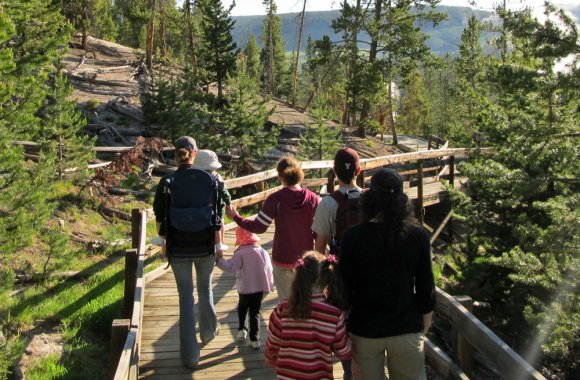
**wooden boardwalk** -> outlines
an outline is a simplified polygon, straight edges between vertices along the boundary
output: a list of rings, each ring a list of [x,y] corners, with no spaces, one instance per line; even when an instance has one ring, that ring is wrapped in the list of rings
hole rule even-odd
[[[139,378],[146,379],[264,379],[275,379],[275,371],[266,365],[263,354],[267,332],[267,324],[270,313],[277,303],[277,296],[275,292],[267,295],[262,305],[261,339],[262,347],[258,352],[249,347],[247,342],[238,342],[235,337],[238,325],[236,308],[238,297],[235,287],[235,275],[223,272],[216,267],[213,277],[214,302],[219,321],[222,325],[220,334],[201,351],[201,359],[199,367],[193,372],[183,367],[179,355],[178,296],[173,275],[170,269],[148,282],[146,286],[141,344],[141,353],[139,367]],[[424,185],[424,197],[425,205],[438,203],[444,191],[441,181]],[[271,253],[274,228],[273,224],[266,233],[261,235],[261,245]],[[231,257],[235,244],[235,229],[225,233],[225,239],[230,248],[226,253],[226,258]],[[334,378],[342,379],[342,369],[340,363],[334,363]],[[416,186],[405,190],[411,199],[418,197]]]

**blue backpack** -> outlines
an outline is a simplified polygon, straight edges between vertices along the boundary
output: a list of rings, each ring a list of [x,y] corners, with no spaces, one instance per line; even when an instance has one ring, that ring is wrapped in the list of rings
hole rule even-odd
[[[223,183],[218,182],[216,178],[203,170],[188,168],[179,170],[166,177],[164,186],[166,209],[164,224],[167,228],[166,235],[167,253],[168,257],[189,258],[202,257],[215,254],[215,232],[221,230],[221,218],[218,213],[219,195],[220,187],[223,187]]]

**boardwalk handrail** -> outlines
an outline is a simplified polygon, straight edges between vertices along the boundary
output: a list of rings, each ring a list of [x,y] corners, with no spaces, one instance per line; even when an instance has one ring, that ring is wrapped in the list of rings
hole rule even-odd
[[[126,268],[125,281],[133,282],[134,278],[134,283],[126,284],[125,291],[125,297],[132,299],[132,308],[124,311],[130,315],[129,330],[123,346],[113,379],[118,380],[136,379],[138,375],[138,367],[140,351],[141,330],[143,314],[145,287],[144,271],[145,259],[147,215],[147,210],[133,210],[134,235],[137,241],[133,240],[133,245],[137,250],[128,250],[126,257],[128,258],[133,252],[137,257],[136,267],[130,268]],[[126,292],[130,289],[129,296]]]
[[[437,305],[434,313],[440,314],[450,320],[455,329],[467,340],[472,347],[476,349],[485,357],[491,361],[502,378],[507,379],[518,379],[522,380],[529,379],[546,379],[542,375],[478,319],[454,297],[439,288],[436,288]]]

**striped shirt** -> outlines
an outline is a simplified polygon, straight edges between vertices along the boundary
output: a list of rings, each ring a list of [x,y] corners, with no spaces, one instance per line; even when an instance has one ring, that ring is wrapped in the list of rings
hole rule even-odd
[[[340,360],[350,359],[352,355],[352,346],[345,329],[345,313],[339,309],[327,303],[323,294],[313,294],[311,304],[311,317],[302,321],[288,317],[288,302],[284,301],[277,306],[270,316],[269,330],[265,354],[267,362],[276,369],[278,379],[314,380],[333,379],[332,358],[333,354]]]

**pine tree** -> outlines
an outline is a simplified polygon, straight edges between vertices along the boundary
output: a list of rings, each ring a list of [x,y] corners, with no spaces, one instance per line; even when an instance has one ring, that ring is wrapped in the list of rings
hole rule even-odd
[[[259,81],[261,77],[263,72],[263,68],[260,61],[260,53],[255,36],[251,33],[249,36],[248,41],[244,50],[244,55],[246,58],[246,66],[249,74],[252,79]]]
[[[113,2],[110,0],[77,0],[73,1],[67,0],[55,0],[60,4],[62,12],[74,26],[76,30],[80,32],[82,37],[81,48],[87,50],[87,39],[89,35],[99,38],[114,40],[117,34],[117,26],[113,19],[112,14]]]
[[[493,91],[486,104],[474,112],[475,123],[485,135],[486,143],[496,148],[496,155],[478,157],[461,167],[461,172],[471,178],[466,197],[460,195],[461,213],[471,227],[469,281],[478,281],[478,289],[472,289],[478,299],[488,299],[505,324],[500,326],[505,332],[515,338],[530,363],[535,364],[542,354],[562,371],[577,372],[579,360],[578,339],[580,332],[580,294],[578,290],[580,220],[577,215],[580,207],[578,128],[580,124],[578,70],[579,51],[577,26],[566,14],[548,5],[546,9],[547,20],[542,23],[533,18],[529,9],[514,13],[505,11],[500,13],[510,40],[508,54],[499,59],[490,59],[488,78]],[[572,58],[573,62],[565,71],[555,71],[556,63],[565,57]]]
[[[447,16],[432,10],[439,1],[433,0],[418,1],[410,0],[391,0],[382,2],[382,13],[371,25],[375,28],[373,32],[377,41],[377,55],[381,58],[377,58],[375,63],[371,65],[376,67],[382,72],[389,89],[388,103],[389,125],[393,134],[393,143],[397,145],[397,140],[394,97],[393,87],[395,83],[402,84],[424,63],[428,61],[430,57],[429,49],[426,44],[427,37],[416,24],[422,22],[430,22],[435,26]],[[366,72],[373,74],[376,70],[372,69]]]
[[[227,105],[219,119],[219,123],[223,125],[224,132],[219,141],[220,143],[221,151],[227,151],[235,146],[235,154],[239,155],[239,163],[235,174],[240,175],[252,173],[252,164],[261,165],[265,158],[268,150],[274,147],[277,143],[276,137],[279,133],[279,127],[266,127],[268,118],[275,110],[267,107],[268,100],[261,97],[259,93],[259,83],[253,79],[248,71],[245,59],[241,58],[237,62],[237,68],[235,76],[229,76],[228,81]]]
[[[430,116],[430,103],[423,83],[423,79],[421,73],[417,71],[411,75],[406,86],[403,88],[402,106],[398,115],[398,122],[400,129],[406,133],[420,136],[427,137],[429,133],[428,121]]]
[[[328,126],[326,121],[332,119],[332,114],[327,104],[327,100],[323,96],[319,96],[316,107],[314,107],[311,113],[316,123],[310,125],[306,125],[306,130],[300,135],[300,139],[298,147],[299,157],[305,160],[329,160],[333,158],[336,151],[341,145],[341,138],[340,140],[341,129]]]
[[[147,7],[149,2],[142,0],[115,0],[112,12],[114,21],[118,26],[118,42],[124,45],[136,48],[145,48],[146,28],[149,18],[149,13]]]
[[[44,100],[48,90],[46,83],[49,73],[54,70],[53,64],[70,38],[70,31],[58,8],[43,0],[22,0],[13,2],[4,2],[5,8],[0,13],[0,69],[2,76],[0,87],[0,166],[0,251],[5,259],[0,265],[4,266],[10,262],[12,255],[33,242],[37,238],[47,237],[51,228],[47,223],[56,205],[52,200],[55,171],[54,166],[56,154],[53,150],[41,149],[39,153],[39,164],[24,161],[23,149],[11,143],[17,140],[26,140],[38,135],[41,128],[41,115],[43,111]],[[1,271],[7,270],[2,266]]]
[[[288,65],[285,55],[285,46],[281,34],[281,18],[276,13],[278,9],[274,0],[263,0],[266,10],[266,16],[264,19],[262,41],[262,48],[260,58],[264,71],[263,85],[266,93],[270,95],[277,96],[286,95],[280,90],[289,88]]]
[[[73,173],[76,178],[87,177],[87,163],[95,156],[90,148],[93,144],[84,132],[86,120],[82,114],[77,108],[75,103],[68,99],[72,93],[72,89],[63,75],[59,72],[50,81],[50,89],[44,104],[41,121],[40,129],[33,139],[38,142],[48,151],[56,152],[56,171],[58,178],[62,180],[67,172]]]
[[[237,49],[236,45],[233,41],[232,32],[235,22],[231,18],[230,13],[235,3],[231,5],[229,9],[225,9],[220,0],[199,0],[198,5],[202,15],[201,29],[202,37],[200,49],[200,59],[209,75],[209,81],[216,81],[218,86],[218,101],[222,101],[224,97],[223,90],[223,86],[227,76],[235,71]]]

